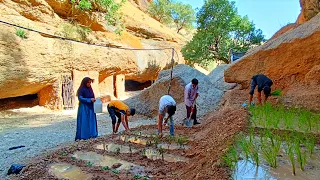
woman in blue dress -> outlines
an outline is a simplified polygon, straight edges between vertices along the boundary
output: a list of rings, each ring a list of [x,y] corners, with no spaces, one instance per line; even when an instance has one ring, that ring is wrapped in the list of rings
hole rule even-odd
[[[96,138],[98,134],[97,127],[97,122],[96,115],[94,111],[93,105],[96,100],[95,101],[95,96],[91,86],[93,79],[89,78],[90,77],[85,77],[82,81],[80,86],[77,92],[79,103],[77,118],[77,127],[75,140],[84,140],[92,138]]]

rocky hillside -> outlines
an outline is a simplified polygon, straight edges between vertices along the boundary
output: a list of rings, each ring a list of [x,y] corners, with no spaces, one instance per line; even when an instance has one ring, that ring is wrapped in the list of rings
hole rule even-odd
[[[115,89],[124,89],[124,80],[129,79],[139,81],[155,80],[159,71],[171,65],[171,50],[157,51],[129,51],[92,46],[84,44],[65,41],[34,32],[26,32],[26,39],[17,37],[18,29],[0,23],[0,88],[5,91],[0,91],[0,99],[39,93],[40,105],[47,105],[52,108],[61,108],[61,95],[62,87],[61,76],[66,75],[73,78],[73,85],[74,89],[78,88],[80,82],[83,77],[89,75],[97,80],[94,86],[96,95],[104,94],[116,95]],[[116,47],[139,48],[163,48],[174,47],[179,54],[175,56],[176,63],[184,63],[180,50],[186,39],[152,18],[141,10],[145,10],[148,0],[127,1],[121,9],[124,16],[125,29],[120,36],[116,34],[115,28],[108,26],[105,20],[105,14],[97,9],[89,11],[82,11],[72,7],[71,1],[47,0],[31,0],[27,1],[13,0],[0,0],[0,20],[56,35],[67,37],[88,42]],[[119,74],[121,78],[117,78]]]
[[[313,17],[319,13],[320,9],[320,1],[318,0],[300,0],[301,12],[298,18],[296,23],[299,24],[303,24],[305,22],[309,20]]]
[[[320,13],[310,20],[300,25],[294,24],[284,28],[280,31],[270,40],[263,45],[250,51],[240,60],[225,71],[225,82],[240,83],[243,88],[248,88],[252,76],[259,73],[267,74],[274,82],[273,89],[281,89],[285,93],[281,100],[286,104],[302,106],[309,109],[320,111]],[[305,11],[310,8],[303,6],[301,16],[306,17]],[[306,4],[312,1],[300,1]],[[308,15],[306,20],[310,18]]]

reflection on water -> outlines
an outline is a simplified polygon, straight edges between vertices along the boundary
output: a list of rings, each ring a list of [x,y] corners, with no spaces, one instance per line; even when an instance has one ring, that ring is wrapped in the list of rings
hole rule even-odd
[[[125,142],[129,142],[137,144],[146,145],[149,143],[149,144],[152,143],[153,143],[153,141],[142,138],[140,138],[136,136],[130,137],[125,135],[121,135],[123,136],[120,136],[120,139]]]
[[[183,146],[176,144],[163,143],[159,143],[157,146],[158,148],[163,147],[161,148],[171,150],[182,149],[188,149],[188,146],[184,145]]]
[[[144,171],[144,167],[122,160],[109,156],[105,156],[98,154],[94,152],[83,152],[77,151],[79,152],[75,152],[73,156],[74,158],[82,160],[87,161],[93,164],[93,166],[99,166],[103,167],[107,166],[111,167],[115,164],[121,164],[121,166],[115,169],[119,170],[124,170],[130,172],[128,173],[136,174],[145,175]]]
[[[156,130],[154,133],[152,133],[147,130],[144,130],[140,131],[134,131],[131,133],[137,136],[144,137],[153,137],[157,135],[157,134]],[[171,134],[168,132],[163,131],[163,136],[168,136]]]
[[[112,143],[104,143],[96,145],[96,149],[104,150],[109,152],[120,153],[133,153],[137,152],[137,150],[130,146],[123,145]]]
[[[278,168],[272,168],[266,165],[262,164],[257,168],[254,164],[249,161],[243,160],[238,161],[237,167],[233,173],[233,179],[238,180],[256,179],[278,180],[320,180],[320,153],[318,152],[314,154],[313,153],[312,158],[309,159],[307,164],[305,167],[305,171],[301,171],[299,166],[296,161],[296,173],[295,177],[292,173],[292,167],[286,156],[278,157],[278,159],[281,163]]]
[[[175,155],[164,153],[163,156],[164,160],[168,162],[187,162],[188,160],[189,159],[181,156]],[[148,158],[153,160],[162,159],[162,156],[160,152],[159,151],[159,150],[148,148],[149,149],[145,149],[144,154]]]
[[[50,165],[49,169],[49,173],[55,176],[60,179],[78,180],[87,180],[91,179],[91,176],[82,172],[82,170],[78,167],[74,166],[70,164],[64,163],[58,163]]]

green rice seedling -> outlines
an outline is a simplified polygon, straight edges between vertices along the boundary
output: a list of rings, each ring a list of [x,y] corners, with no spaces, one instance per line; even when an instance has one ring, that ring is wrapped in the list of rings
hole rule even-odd
[[[264,158],[268,163],[271,167],[276,168],[277,166],[277,157],[280,151],[281,144],[281,140],[279,136],[275,136],[271,142],[271,145],[270,142],[268,140],[269,137],[262,138],[261,145],[261,152]]]
[[[177,136],[176,142],[181,146],[179,147],[183,147],[188,141],[188,137],[186,136],[180,136],[178,138]]]
[[[236,166],[238,159],[238,155],[236,150],[234,146],[230,146],[229,150],[222,156],[222,159],[225,165],[232,169],[234,169]]]
[[[295,155],[294,150],[295,152],[294,147],[295,145],[294,144],[291,140],[287,140],[286,143],[286,147],[285,151],[288,156],[292,167],[292,171],[293,175],[296,175],[295,164]]]
[[[113,169],[112,172],[115,174],[119,174],[119,171],[117,169]]]
[[[152,140],[147,140],[146,145],[147,146],[152,146],[153,144]]]
[[[130,143],[129,145],[129,150],[131,156],[132,154],[132,148]]]
[[[136,179],[141,179],[141,176],[137,174],[136,175],[135,174],[133,178]]]
[[[61,152],[60,155],[63,156],[67,156],[69,154],[66,152]]]
[[[319,114],[312,114],[311,120],[312,122],[313,131],[315,132],[319,132],[319,126],[320,122],[319,124],[320,116]]]
[[[250,145],[252,141],[248,140],[247,139],[244,135],[240,134],[238,137],[238,140],[235,142],[237,142],[237,146],[241,148],[242,152],[245,154],[245,158],[248,160],[249,159],[250,149]]]
[[[304,171],[304,167],[306,163],[307,159],[307,154],[305,152],[304,153],[300,147],[300,139],[296,139],[295,142],[295,151],[297,156],[297,160],[300,166],[300,168],[303,172]]]
[[[263,123],[262,123],[264,128],[271,128],[273,125],[273,108],[271,104],[272,103],[266,103],[266,104],[262,106],[263,111],[261,116],[262,118]]]
[[[109,166],[105,166],[101,168],[102,171],[106,171],[110,169]]]
[[[143,177],[143,179],[141,180],[149,180],[149,178],[147,177]]]
[[[168,150],[170,146],[175,140],[175,137],[171,135],[169,135],[167,139],[168,143]]]
[[[258,151],[259,153],[259,147],[255,144],[253,143],[251,144],[249,150],[250,148],[250,157],[253,161],[257,168],[259,165],[259,155]]]
[[[250,143],[252,143],[254,139],[254,128],[253,127],[249,127],[249,139]]]
[[[146,149],[143,149],[141,152],[142,157],[143,156],[146,156]]]
[[[278,89],[276,90],[270,94],[272,95],[270,96],[281,96],[282,92],[282,91]]]
[[[316,141],[315,137],[311,136],[307,137],[306,136],[304,143],[305,146],[308,150],[310,158],[313,153],[315,146]]]
[[[90,161],[86,163],[87,168],[88,167],[92,167],[93,165]]]
[[[162,161],[164,161],[164,155],[165,151],[162,147],[161,145],[158,149],[159,152],[162,158]]]
[[[285,106],[281,105],[277,107],[276,112],[274,116],[274,128],[278,129],[280,124],[281,124],[281,123],[283,119],[284,114],[285,112],[284,107]]]
[[[118,147],[117,149],[116,147],[115,154],[118,155],[119,155],[121,151],[122,150]]]
[[[258,122],[258,116],[259,116],[258,112],[258,108],[257,108],[253,106],[249,106],[249,111],[251,114],[251,119],[250,117],[251,122],[255,125],[253,126],[257,126],[258,124],[257,120]]]
[[[153,143],[155,146],[156,148],[159,143],[160,141],[160,136],[156,135],[154,136],[153,137]]]
[[[276,164],[276,156],[274,156],[274,152],[273,154],[272,149],[270,145],[269,144],[265,145],[265,143],[261,148],[261,152],[263,157],[271,167],[275,168],[277,167]]]
[[[284,117],[285,127],[286,129],[291,130],[293,129],[293,123],[296,116],[296,112],[295,109],[291,108],[289,109],[284,113]]]
[[[262,137],[261,135],[262,138],[260,139],[262,144],[263,140],[264,142],[263,138],[264,138],[269,139],[273,147],[275,143],[274,142],[274,136],[270,129],[266,129],[262,131]]]
[[[71,158],[74,162],[76,159],[76,157],[71,157]]]
[[[302,131],[306,130],[307,124],[306,126],[306,121],[305,117],[306,118],[305,114],[304,114],[302,109],[298,109],[300,110],[296,110],[298,111],[297,121],[298,125],[297,123],[297,129],[298,131]]]
[[[305,129],[306,133],[311,131],[312,129],[312,114],[311,112],[306,110],[302,110],[300,117],[301,115],[301,121],[304,121],[305,127],[306,125]]]

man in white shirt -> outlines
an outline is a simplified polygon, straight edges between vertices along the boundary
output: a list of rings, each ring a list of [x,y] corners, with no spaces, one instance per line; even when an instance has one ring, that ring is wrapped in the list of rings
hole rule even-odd
[[[158,128],[158,132],[161,137],[162,135],[162,129],[163,119],[167,113],[168,115],[168,116],[165,120],[165,125],[167,122],[169,118],[170,120],[170,135],[174,136],[174,124],[172,116],[175,114],[176,108],[176,103],[174,99],[169,95],[165,95],[161,97],[159,103],[159,111]]]
[[[193,124],[195,125],[200,124],[196,119],[197,110],[195,102],[199,94],[198,87],[198,80],[194,78],[190,83],[185,86],[184,95],[184,101],[186,106],[187,112],[187,119],[189,119],[190,117],[191,112],[192,112],[192,116],[191,119],[195,120],[194,121]]]

